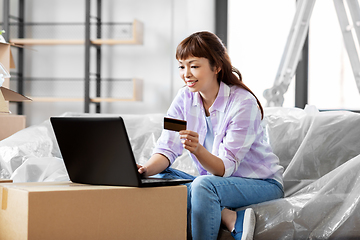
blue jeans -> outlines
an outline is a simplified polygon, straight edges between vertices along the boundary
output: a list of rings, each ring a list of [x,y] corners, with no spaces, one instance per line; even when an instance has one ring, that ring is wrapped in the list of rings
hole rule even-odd
[[[263,180],[259,179],[253,179],[237,177],[221,177],[210,175],[204,175],[196,177],[175,169],[168,168],[156,176],[162,178],[179,178],[192,179],[194,182],[185,184],[188,190],[187,206],[188,216],[188,229],[191,229],[191,233],[194,240],[199,240],[204,239],[209,240],[213,239],[216,240],[219,232],[221,221],[221,212],[223,208],[234,209],[275,199],[282,198],[284,194],[282,186],[277,181],[270,179]]]

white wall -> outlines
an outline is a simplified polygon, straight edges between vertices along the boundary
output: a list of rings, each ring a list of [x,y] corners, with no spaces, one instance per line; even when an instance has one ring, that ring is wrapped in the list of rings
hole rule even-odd
[[[215,20],[215,0],[103,0],[103,22],[131,22],[136,19],[144,23],[144,41],[143,45],[128,46],[124,45],[102,46],[102,76],[106,78],[138,78],[143,80],[143,100],[139,102],[128,102],[102,103],[102,113],[135,114],[166,112],[175,94],[183,84],[178,76],[177,64],[175,58],[175,48],[181,40],[196,31],[205,30],[214,32]],[[26,49],[25,76],[38,77],[69,78],[84,78],[84,46],[73,46],[32,46]],[[85,1],[75,0],[26,0],[26,21],[33,22],[83,22],[85,18]],[[80,102],[66,103],[62,102],[52,103],[31,102],[24,104],[28,126],[40,123],[52,116],[61,114],[65,112],[84,112],[84,104]],[[28,92],[32,86],[32,92],[45,95],[51,94],[55,96],[77,94],[82,97],[84,93],[73,93],[74,89],[83,88],[82,82],[61,81],[54,85],[44,82],[35,82],[26,88]],[[78,30],[50,28],[46,30],[51,32],[59,38],[76,35]],[[16,16],[16,7],[12,2],[11,11]],[[91,66],[95,73],[94,63],[96,58],[92,58]],[[16,112],[16,107],[13,103],[10,108]],[[92,1],[92,9],[95,10],[95,1]],[[64,85],[69,87],[64,89]]]

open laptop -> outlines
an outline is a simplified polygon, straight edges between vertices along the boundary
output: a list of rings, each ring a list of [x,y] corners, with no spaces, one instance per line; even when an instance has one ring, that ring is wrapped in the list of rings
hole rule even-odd
[[[191,182],[191,180],[185,179],[164,179],[144,178],[139,174],[134,156],[127,133],[123,119],[120,117],[51,117],[50,120],[71,182],[98,185],[131,186],[136,187],[148,187],[178,185],[184,183]]]

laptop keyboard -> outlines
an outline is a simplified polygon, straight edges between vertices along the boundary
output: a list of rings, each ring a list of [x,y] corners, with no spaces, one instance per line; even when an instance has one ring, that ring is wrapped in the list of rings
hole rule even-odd
[[[171,179],[155,178],[145,178],[140,180],[144,183],[152,183],[161,182],[176,181],[175,179]]]

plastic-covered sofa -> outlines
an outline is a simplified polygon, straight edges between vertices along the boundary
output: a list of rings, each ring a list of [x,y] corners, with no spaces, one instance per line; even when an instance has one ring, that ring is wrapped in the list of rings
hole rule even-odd
[[[360,114],[344,111],[319,112],[314,106],[307,106],[305,110],[294,108],[265,108],[265,117],[263,123],[268,133],[268,139],[274,151],[279,157],[281,163],[285,168],[284,176],[285,198],[253,205],[257,219],[254,239],[360,239],[360,204]],[[69,180],[49,119],[41,124],[29,127],[0,142],[0,178],[11,178],[15,182],[54,181],[67,181]],[[164,114],[147,114],[145,115],[121,115],[124,119],[137,163],[141,164],[147,161],[162,130],[162,122]],[[183,155],[176,160],[173,167],[194,175],[198,175],[185,150]],[[73,116],[86,115],[81,113],[65,113],[66,116]],[[219,239],[228,239],[227,234],[222,234]],[[114,114],[102,114],[102,116],[114,116]]]

